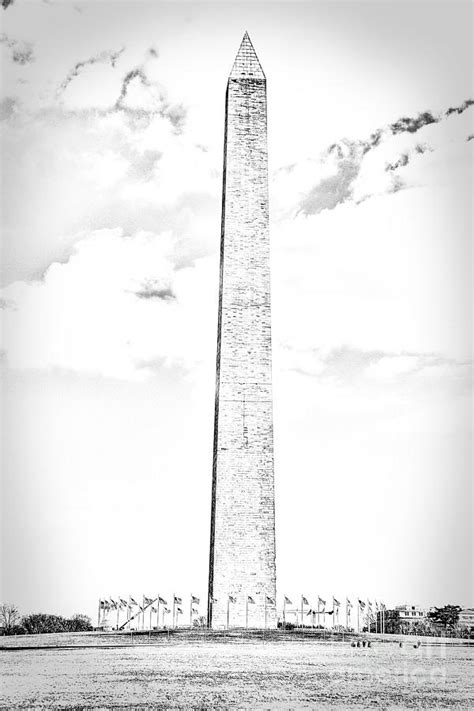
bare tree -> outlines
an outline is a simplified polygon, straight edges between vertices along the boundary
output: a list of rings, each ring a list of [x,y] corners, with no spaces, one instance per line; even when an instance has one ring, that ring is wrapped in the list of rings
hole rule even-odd
[[[15,626],[19,623],[20,619],[20,615],[16,606],[12,604],[4,603],[0,605],[0,628],[2,628],[4,634],[9,634]]]

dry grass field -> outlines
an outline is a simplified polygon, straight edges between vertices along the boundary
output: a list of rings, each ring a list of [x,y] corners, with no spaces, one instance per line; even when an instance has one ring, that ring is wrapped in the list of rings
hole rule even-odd
[[[40,635],[32,637],[2,639],[0,656],[2,685],[0,708],[5,709],[271,709],[421,709],[448,708],[469,709],[473,707],[472,680],[473,648],[461,644],[423,643],[417,650],[413,646],[414,640],[406,641],[401,649],[397,642],[373,641],[370,648],[353,648],[349,641],[317,640],[309,636],[238,637],[172,636],[131,637],[116,635]]]

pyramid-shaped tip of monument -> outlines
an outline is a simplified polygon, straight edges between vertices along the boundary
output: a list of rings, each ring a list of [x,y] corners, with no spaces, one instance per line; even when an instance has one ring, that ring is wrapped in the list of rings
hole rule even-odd
[[[247,31],[246,31],[244,35],[238,51],[229,77],[230,79],[249,78],[265,79],[265,75],[259,61]]]

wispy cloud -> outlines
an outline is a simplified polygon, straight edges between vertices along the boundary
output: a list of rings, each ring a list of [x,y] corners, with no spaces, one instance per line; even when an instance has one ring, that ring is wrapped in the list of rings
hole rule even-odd
[[[108,377],[127,379],[142,379],[151,375],[157,366],[177,366],[191,369],[203,362],[212,362],[217,294],[215,287],[216,259],[200,259],[192,267],[177,269],[175,262],[176,240],[170,232],[157,234],[143,232],[126,236],[121,229],[106,229],[83,235],[65,263],[53,263],[38,282],[15,282],[4,290],[4,319],[7,362],[13,368],[58,369],[99,374]]]
[[[84,67],[100,63],[109,63],[114,68],[118,59],[125,50],[124,46],[119,51],[105,50],[94,56],[82,61],[78,62],[70,71],[59,87],[57,93],[60,94],[64,92],[72,81],[80,74]]]
[[[447,110],[445,114],[447,116],[448,116],[454,113],[461,114],[471,106],[474,105],[474,101],[473,99],[469,99],[465,101],[458,107],[452,107]]]
[[[146,87],[150,87],[150,83],[147,78],[144,71],[142,67],[136,67],[128,72],[123,79],[120,94],[117,99],[115,104],[115,108],[120,109],[124,108],[124,102],[126,98],[128,92],[128,88],[130,84],[133,80],[138,79],[141,84]]]
[[[345,345],[327,350],[319,348],[295,349],[287,345],[283,348],[287,354],[285,359],[287,369],[309,377],[315,377],[321,379],[332,379],[346,383],[355,383],[362,379],[395,379],[402,380],[419,375],[440,375],[445,378],[448,372],[454,377],[462,376],[467,380],[471,380],[473,363],[469,361],[460,361],[434,353],[403,351],[365,350]]]
[[[177,132],[182,130],[187,112],[182,104],[172,104],[168,101],[165,91],[158,85],[149,79],[143,66],[138,66],[127,72],[123,79],[119,95],[116,100],[113,109],[137,117],[160,115],[169,120]],[[145,89],[147,95],[138,98],[130,96],[132,88]],[[153,52],[152,56],[157,57],[157,51],[152,48],[147,53]]]
[[[143,122],[148,122],[158,115],[169,121],[177,133],[182,131],[187,113],[183,105],[171,103],[168,99],[166,90],[156,82],[151,80],[147,74],[147,64],[157,59],[159,55],[158,51],[154,46],[150,46],[145,53],[143,63],[128,70],[122,78],[118,94],[111,103],[100,106],[90,105],[84,106],[82,95],[81,100],[82,106],[72,106],[67,104],[61,107],[62,112],[78,114],[92,113],[98,116],[103,116],[119,112],[133,120]],[[74,80],[79,77],[85,68],[91,66],[99,64],[108,64],[114,69],[119,59],[126,50],[123,46],[120,50],[104,50],[84,60],[77,62],[58,87],[56,96],[60,98],[64,94]]]
[[[400,133],[415,133],[425,126],[434,123],[436,123],[441,120],[441,116],[434,116],[430,111],[420,113],[417,117],[402,117],[395,122],[389,125],[388,130],[392,135],[396,135]]]
[[[13,39],[8,37],[5,33],[0,36],[0,42],[8,47],[11,51],[11,57],[14,63],[21,65],[26,65],[32,63],[35,59],[32,43]],[[5,4],[4,7],[6,9]]]
[[[138,298],[145,299],[163,299],[161,300],[175,299],[176,295],[170,287],[162,288],[156,288],[149,284],[145,284],[142,289],[135,291],[134,293]]]
[[[91,113],[100,116],[104,116],[115,113],[121,113],[132,120],[149,122],[156,116],[162,117],[169,121],[177,133],[182,131],[186,115],[186,110],[183,105],[170,103],[164,88],[147,76],[147,62],[158,58],[158,50],[152,46],[146,52],[143,64],[128,70],[122,78],[118,94],[113,102],[108,106],[85,106],[79,107],[63,106],[61,111],[73,113],[77,115]],[[69,72],[58,88],[56,95],[61,96],[86,67],[98,64],[109,64],[114,69],[119,58],[127,49],[123,47],[119,50],[105,50],[85,60],[78,62]]]
[[[344,140],[337,144],[333,144],[328,150],[325,158],[335,159],[337,166],[337,170],[335,174],[322,179],[318,184],[314,186],[301,202],[300,209],[304,214],[316,214],[325,209],[332,209],[352,196],[352,185],[359,173],[360,165],[364,151],[364,144]]]
[[[18,102],[16,98],[8,96],[4,98],[0,101],[0,120],[7,120],[13,117],[18,105]]]
[[[404,167],[408,164],[410,160],[412,155],[419,155],[429,151],[433,150],[430,146],[421,144],[417,144],[413,150],[402,153],[396,161],[392,162],[387,162],[385,168],[386,171],[394,171]]]
[[[332,167],[331,174],[323,177],[301,197],[298,208],[299,212],[308,215],[317,214],[326,209],[330,210],[347,201],[355,199],[354,188],[367,154],[380,148],[382,144],[395,136],[405,134],[412,135],[427,126],[445,121],[454,114],[460,115],[474,104],[470,98],[457,107],[452,107],[445,111],[436,115],[428,111],[423,112],[414,117],[402,117],[392,123],[373,132],[368,139],[361,140],[344,138],[330,146],[320,157],[320,164]],[[414,154],[422,154],[431,150],[430,145],[419,143],[411,150],[402,152],[395,161],[386,162],[385,170],[392,173],[406,166]],[[391,182],[387,187],[387,192],[395,192],[405,186],[400,177],[394,175]],[[293,166],[289,166],[286,172],[291,172]],[[368,194],[361,199],[367,199]]]

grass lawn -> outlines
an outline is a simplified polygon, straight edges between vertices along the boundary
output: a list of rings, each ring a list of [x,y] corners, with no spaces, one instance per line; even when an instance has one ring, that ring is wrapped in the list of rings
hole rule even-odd
[[[117,635],[42,635],[12,639],[8,638],[0,653],[2,688],[0,709],[64,708],[85,709],[213,709],[238,708],[261,709],[295,709],[316,708],[351,709],[472,708],[474,704],[472,689],[473,647],[424,641],[416,650],[411,638],[400,648],[398,642],[385,643],[375,640],[370,648],[353,648],[349,641],[322,641],[309,636],[240,637],[169,636],[161,634],[150,637],[133,638]]]

